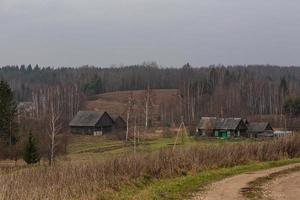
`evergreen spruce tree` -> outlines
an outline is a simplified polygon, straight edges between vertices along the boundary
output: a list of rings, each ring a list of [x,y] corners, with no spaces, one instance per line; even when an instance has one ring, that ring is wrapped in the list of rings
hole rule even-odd
[[[9,148],[10,155],[11,153],[12,145],[14,145],[17,141],[17,136],[18,126],[16,122],[17,108],[16,102],[14,100],[14,96],[12,91],[7,82],[6,82],[2,80],[0,82],[0,143],[5,146]]]
[[[28,141],[25,148],[23,157],[24,161],[28,164],[34,164],[38,162],[39,162],[40,158],[36,144],[35,140],[31,132],[29,134]]]

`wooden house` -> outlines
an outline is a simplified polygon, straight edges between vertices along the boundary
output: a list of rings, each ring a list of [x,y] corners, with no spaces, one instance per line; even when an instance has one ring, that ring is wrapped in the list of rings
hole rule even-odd
[[[248,136],[251,137],[257,138],[260,137],[272,137],[274,136],[274,132],[272,126],[267,122],[252,122],[248,124]]]
[[[72,121],[69,124],[72,133],[77,134],[100,135],[111,132],[114,125],[114,121],[107,112],[86,111],[79,111]]]
[[[197,127],[196,133],[197,131],[198,135],[205,136],[213,136],[213,133],[214,131],[217,118],[213,117],[202,117]]]
[[[217,137],[221,138],[238,137],[243,136],[247,137],[247,127],[243,119],[239,118],[218,118],[205,117],[201,118],[200,122],[197,128],[197,131],[199,135],[206,136]]]

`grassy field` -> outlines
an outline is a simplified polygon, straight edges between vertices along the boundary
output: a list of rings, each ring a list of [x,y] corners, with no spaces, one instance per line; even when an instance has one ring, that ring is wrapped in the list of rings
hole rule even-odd
[[[106,139],[102,137],[82,136],[72,136],[70,139],[70,143],[68,146],[66,159],[71,160],[80,160],[99,159],[99,160],[116,155],[125,154],[129,154],[133,153],[134,149],[132,141],[126,144],[124,141],[118,140],[114,140]],[[145,139],[141,140],[136,149],[138,153],[147,153],[165,148],[173,148],[176,138],[175,136],[166,138],[162,137],[156,137],[152,139]],[[184,138],[184,143],[182,143],[181,139],[178,139],[177,146],[201,146],[214,144],[218,144],[220,145],[228,143],[245,143],[254,142],[254,140],[248,139],[232,139],[226,140],[211,138],[210,140],[209,138],[195,139],[194,137]]]
[[[67,154],[62,156],[58,157],[57,162],[75,162],[97,160],[103,160],[110,157],[124,154],[129,155],[134,152],[133,141],[126,143],[121,140],[115,140],[109,139],[102,137],[98,137],[79,135],[74,135],[69,138],[69,143],[67,149]],[[175,136],[171,137],[160,137],[156,136],[151,139],[141,139],[140,143],[138,144],[136,149],[137,153],[147,153],[156,151],[167,148],[173,148],[176,138]],[[177,143],[176,148],[179,148],[183,146],[201,146],[210,145],[214,144],[221,145],[229,143],[250,143],[256,141],[249,139],[231,139],[225,140],[212,138],[208,138],[196,139],[193,137],[185,138],[183,145],[179,138]],[[18,160],[17,162],[9,160],[0,161],[0,168],[7,167],[19,167],[25,165],[25,164],[22,160]],[[47,161],[43,160],[41,164],[47,165]]]
[[[297,159],[291,159],[275,161],[259,162],[255,162],[245,165],[239,165],[234,167],[213,169],[214,170],[207,170],[197,173],[192,173],[188,172],[179,177],[167,179],[154,179],[146,176],[135,181],[117,190],[107,190],[97,197],[99,199],[150,199],[185,199],[190,197],[193,193],[202,189],[209,183],[234,175],[247,172],[275,167],[293,163],[300,162],[300,159],[296,158]],[[68,157],[72,160],[104,159],[116,155],[133,153],[133,147],[132,143],[125,145],[124,141],[104,139],[103,137],[79,136],[72,137],[72,139],[68,149]],[[185,146],[198,146],[221,145],[236,143],[244,144],[258,142],[251,139],[231,139],[225,140],[221,139],[209,138],[196,139],[193,137],[185,139],[183,144],[179,143],[178,148]],[[137,152],[141,153],[145,152],[146,153],[160,150],[164,148],[173,148],[175,140],[175,137],[171,137],[165,138],[148,139],[143,141],[138,145]]]
[[[106,139],[102,137],[84,136],[71,136],[66,155],[60,156],[55,167],[48,167],[45,162],[39,165],[29,166],[22,164],[15,165],[11,162],[0,162],[0,198],[2,191],[3,199],[33,199],[42,196],[52,199],[182,199],[187,198],[194,192],[198,191],[206,185],[210,183],[235,174],[278,166],[296,162],[300,162],[300,137],[285,138],[261,143],[257,141],[248,139],[231,139],[227,140],[202,138],[203,139],[185,138],[184,143],[176,146],[175,150],[172,150],[176,137],[155,137],[151,139],[143,139],[137,147],[137,154],[133,154],[133,146],[130,142],[126,144],[122,141]],[[16,191],[15,196],[8,196],[12,188]],[[28,182],[32,183],[25,187]],[[56,189],[55,193],[51,192]]]

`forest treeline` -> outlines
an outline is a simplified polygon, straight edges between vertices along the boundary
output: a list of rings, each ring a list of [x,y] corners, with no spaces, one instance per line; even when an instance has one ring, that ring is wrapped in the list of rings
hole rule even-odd
[[[128,90],[145,90],[148,86],[152,89],[179,89],[180,93],[181,110],[181,114],[188,123],[198,119],[202,116],[224,116],[273,115],[281,115],[286,114],[286,108],[295,109],[288,105],[284,105],[285,102],[296,102],[292,100],[288,101],[285,99],[293,99],[300,96],[300,68],[296,67],[285,67],[265,65],[237,66],[214,66],[197,68],[187,64],[180,68],[164,68],[160,67],[155,63],[145,63],[147,64],[109,68],[99,68],[91,66],[85,66],[78,68],[55,68],[34,66],[5,66],[0,69],[0,79],[7,80],[14,92],[17,101],[33,101],[33,96],[39,89],[59,85],[76,87],[87,96],[106,92]],[[289,112],[291,115],[296,113]]]

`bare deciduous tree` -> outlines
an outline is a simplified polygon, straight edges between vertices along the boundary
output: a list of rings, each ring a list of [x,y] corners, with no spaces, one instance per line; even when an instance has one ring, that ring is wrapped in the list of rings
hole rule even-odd
[[[153,94],[151,88],[150,90],[150,86],[148,83],[147,88],[145,91],[144,98],[144,105],[145,121],[145,127],[146,129],[149,128],[150,113],[150,109],[151,109],[153,103],[152,102]]]
[[[127,106],[127,110],[126,125],[127,126],[126,133],[126,139],[125,137],[126,142],[128,141],[129,137],[129,125],[131,114],[132,110],[133,112],[134,101],[132,93],[131,95],[128,99]]]
[[[47,93],[48,99],[48,114],[47,121],[49,129],[48,130],[48,135],[50,140],[49,145],[49,164],[52,166],[54,163],[55,158],[57,150],[57,147],[59,143],[57,136],[62,133],[61,132],[63,127],[62,120],[62,111],[60,99],[60,92],[61,92],[59,87],[53,87],[55,88],[50,88],[47,90],[48,94]]]

